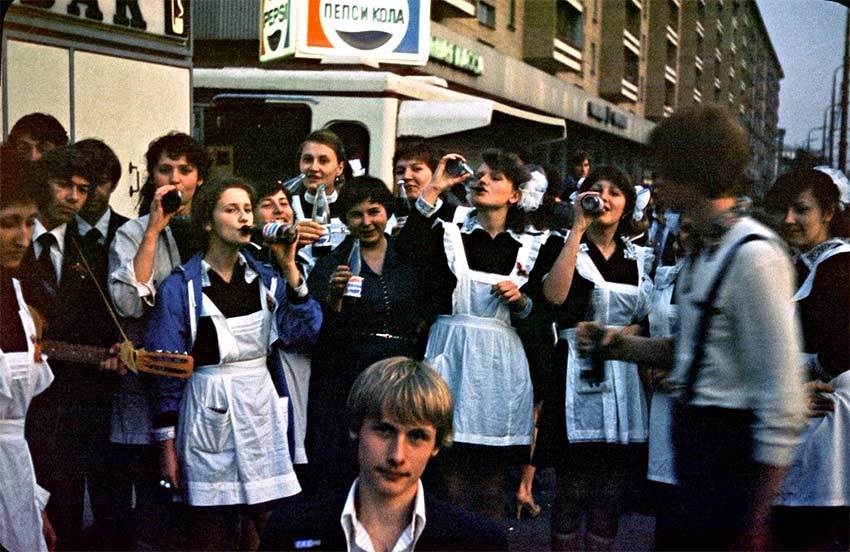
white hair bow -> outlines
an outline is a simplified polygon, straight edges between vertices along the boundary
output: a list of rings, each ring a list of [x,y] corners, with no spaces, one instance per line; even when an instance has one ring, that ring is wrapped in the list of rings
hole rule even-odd
[[[839,191],[839,199],[842,212],[850,202],[850,182],[845,174],[841,171],[828,166],[817,166],[813,168],[830,176]]]
[[[548,182],[542,170],[538,168],[531,169],[531,179],[520,185],[521,196],[517,206],[524,211],[531,212],[538,209],[545,193],[548,188]]]
[[[634,209],[633,218],[635,221],[639,221],[643,219],[643,214],[649,202],[651,195],[651,191],[649,187],[644,187],[639,185],[635,187],[636,195],[636,201]]]

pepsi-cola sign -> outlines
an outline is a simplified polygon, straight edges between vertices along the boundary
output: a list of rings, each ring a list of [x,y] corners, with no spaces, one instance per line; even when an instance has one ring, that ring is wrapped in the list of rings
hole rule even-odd
[[[293,26],[292,24],[295,6],[299,0],[261,0],[260,27],[260,61],[270,61],[291,55],[295,52],[294,39],[292,35]]]
[[[331,57],[340,58],[366,58],[379,62],[424,65],[428,60],[430,40],[430,0],[298,0],[296,40],[296,56],[319,58]]]

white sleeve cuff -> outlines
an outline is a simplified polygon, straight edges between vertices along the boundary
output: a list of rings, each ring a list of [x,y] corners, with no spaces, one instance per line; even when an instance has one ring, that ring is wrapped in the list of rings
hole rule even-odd
[[[439,197],[433,206],[431,205],[420,195],[415,204],[416,208],[421,214],[427,218],[431,218],[441,207],[443,202]]]
[[[309,293],[309,289],[308,289],[306,280],[303,276],[299,279],[301,280],[298,286],[290,286],[298,297],[302,298],[306,297]]]
[[[174,426],[169,426],[167,427],[155,428],[152,432],[154,437],[156,441],[161,442],[171,439],[174,439],[176,436],[176,430]]]

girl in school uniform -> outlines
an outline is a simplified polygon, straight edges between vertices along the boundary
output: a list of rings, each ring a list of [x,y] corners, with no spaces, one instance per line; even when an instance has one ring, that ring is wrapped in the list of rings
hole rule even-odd
[[[544,402],[536,463],[554,465],[557,478],[557,492],[552,514],[552,549],[607,549],[615,536],[628,482],[639,469],[645,449],[638,445],[646,442],[648,433],[648,411],[643,387],[636,365],[618,361],[595,362],[579,356],[576,329],[578,322],[596,319],[622,328],[624,334],[638,333],[647,314],[651,281],[648,274],[652,261],[650,249],[633,245],[626,237],[630,235],[636,199],[635,188],[623,172],[613,167],[596,168],[583,182],[575,201],[572,228],[563,242],[547,246],[546,258],[557,255],[543,283],[543,295],[556,309],[558,336],[554,377]],[[586,515],[586,533],[580,532],[581,520]],[[595,210],[589,206],[595,196],[599,203]]]
[[[148,322],[145,343],[147,349],[190,353],[195,359],[195,370],[189,381],[161,378],[155,418],[155,435],[162,445],[161,468],[165,478],[189,505],[188,545],[205,549],[234,549],[232,532],[241,512],[249,515],[260,532],[276,501],[301,490],[289,455],[287,435],[287,398],[277,396],[267,365],[267,354],[276,342],[285,347],[313,345],[321,323],[321,310],[309,295],[295,263],[295,244],[272,246],[278,267],[259,263],[247,249],[251,234],[244,230],[253,224],[252,189],[240,179],[229,179],[204,187],[191,208],[193,229],[206,240],[203,249],[170,275],[158,290],[158,299]]]
[[[431,306],[435,320],[431,328],[424,357],[447,382],[455,399],[454,427],[456,445],[442,452],[436,466],[438,488],[453,503],[501,519],[505,467],[527,463],[533,428],[533,395],[527,358],[512,322],[528,316],[534,304],[523,288],[529,280],[548,232],[529,232],[525,219],[522,187],[531,177],[516,155],[492,149],[481,154],[483,161],[474,175],[451,176],[446,170],[447,163],[463,159],[453,153],[442,158],[428,186],[424,189],[398,238],[397,249],[402,257],[420,269],[422,304]],[[440,193],[467,179],[472,210],[460,224],[438,220],[436,214],[441,206]]]
[[[769,214],[773,214],[781,235],[796,254],[794,258],[798,288],[794,296],[803,333],[803,354],[814,410],[795,461],[786,478],[776,511],[778,544],[783,549],[848,549],[850,493],[850,355],[850,257],[848,205],[850,201],[850,186],[843,174],[833,168],[795,171],[781,176],[766,195],[766,206]]]

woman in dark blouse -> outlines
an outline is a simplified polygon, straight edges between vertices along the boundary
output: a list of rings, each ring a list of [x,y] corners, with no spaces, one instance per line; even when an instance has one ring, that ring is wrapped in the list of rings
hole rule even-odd
[[[422,357],[418,336],[424,324],[415,296],[417,276],[413,268],[398,259],[391,239],[384,232],[393,199],[385,184],[377,178],[362,176],[354,179],[340,191],[338,203],[351,233],[342,244],[329,255],[318,261],[309,278],[310,290],[322,304],[324,321],[318,345],[314,351],[308,402],[306,446],[310,475],[304,483],[306,491],[313,492],[348,484],[357,476],[358,466],[345,421],[346,397],[357,375],[373,362],[395,356]],[[355,241],[359,242],[362,285],[360,298],[344,297],[347,284],[352,276],[349,258]]]
[[[572,228],[564,241],[549,240],[541,262],[550,268],[542,286],[543,296],[555,307],[559,340],[555,356],[552,381],[548,386],[541,417],[541,426],[535,463],[554,465],[557,478],[557,492],[552,514],[552,549],[606,549],[615,536],[627,481],[641,471],[643,447],[633,445],[646,442],[648,426],[647,404],[635,364],[617,362],[593,363],[578,357],[575,335],[577,323],[588,320],[602,320],[606,324],[620,326],[624,333],[637,333],[647,313],[650,284],[648,274],[652,259],[650,249],[635,246],[629,239],[636,198],[635,188],[623,172],[613,167],[599,167],[583,181],[575,202]],[[596,194],[603,205],[599,213],[593,213],[582,207],[583,199]],[[581,517],[587,514],[585,534],[581,532]]]
[[[527,463],[533,428],[533,397],[527,359],[513,322],[528,317],[533,304],[525,289],[548,232],[533,231],[527,224],[525,213],[518,208],[525,192],[522,187],[532,176],[516,155],[497,150],[482,152],[483,161],[469,183],[468,193],[473,209],[461,224],[435,220],[442,204],[439,194],[473,175],[451,176],[445,167],[461,158],[453,153],[443,157],[399,236],[398,252],[416,266],[421,278],[421,305],[437,317],[429,332],[425,357],[448,383],[455,399],[454,446],[441,452],[434,467],[436,488],[452,503],[498,518],[502,518],[505,468]]]
[[[850,187],[843,175],[831,169],[794,171],[780,177],[765,197],[767,211],[773,218],[786,242],[794,250],[798,289],[794,297],[798,307],[803,337],[803,355],[815,413],[799,449],[798,457],[788,473],[775,515],[779,549],[847,549],[850,489],[846,474],[850,473],[850,426],[840,423],[850,412],[850,263],[850,247],[846,240],[850,233],[847,202],[850,198]],[[819,531],[808,530],[816,523]],[[838,173],[831,178],[827,171]],[[830,392],[823,396],[816,391]]]

